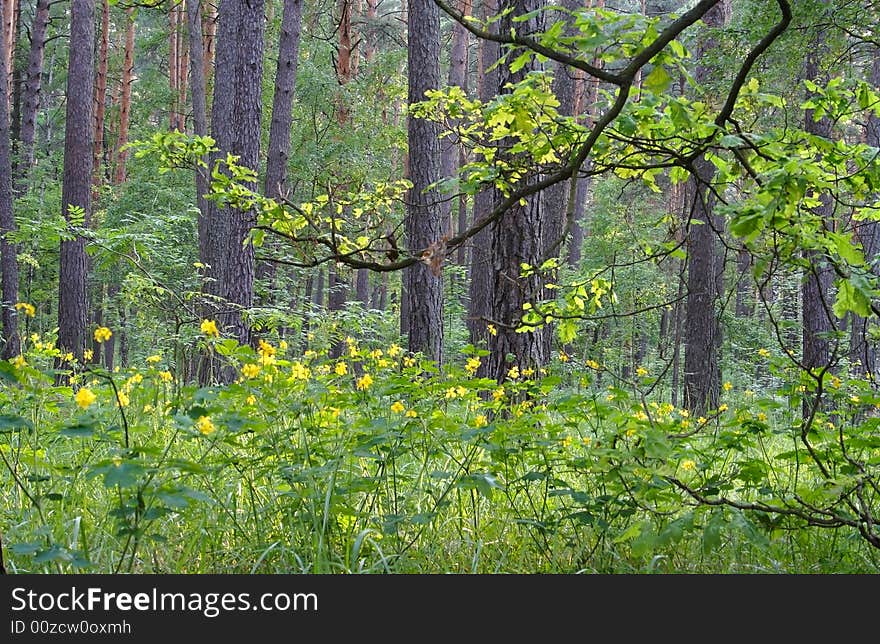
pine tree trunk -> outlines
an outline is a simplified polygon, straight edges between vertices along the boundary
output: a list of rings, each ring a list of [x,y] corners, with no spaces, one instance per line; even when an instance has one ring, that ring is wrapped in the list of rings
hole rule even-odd
[[[489,228],[484,228],[472,238],[470,276],[467,323],[470,343],[477,347],[488,342],[487,319],[491,297],[490,232]],[[499,44],[486,40],[479,40],[480,56],[478,70],[478,90],[479,98],[484,104],[492,100],[498,91],[498,68],[493,66],[500,56]],[[491,213],[495,198],[493,189],[487,188],[476,194],[473,201],[473,215],[474,223],[478,223]],[[498,13],[499,7],[497,0],[486,0],[483,4],[482,18],[486,19]],[[498,23],[494,22],[488,28],[497,34]]]
[[[102,181],[102,173],[101,168],[104,151],[104,137],[108,66],[109,44],[109,17],[110,11],[109,0],[103,0],[102,5],[101,28],[101,37],[98,56],[98,63],[95,84],[94,109],[93,181],[94,189],[93,200],[97,199],[97,191]]]
[[[170,99],[169,112],[169,130],[179,130],[178,105],[179,86],[178,77],[178,73],[180,68],[178,56],[178,19],[179,15],[176,4],[170,1],[169,6],[169,34],[168,38],[169,50],[168,64]]]
[[[408,123],[409,177],[413,185],[408,197],[405,222],[406,244],[413,251],[420,251],[439,241],[443,233],[443,223],[436,190],[428,190],[429,186],[439,179],[440,163],[439,126],[429,120],[409,118]],[[408,327],[408,345],[411,352],[420,352],[439,362],[442,357],[443,334],[441,265],[445,251],[438,246],[435,253],[436,263],[432,268],[421,262],[405,269],[403,277],[406,284]],[[408,104],[424,100],[426,91],[439,88],[440,82],[439,56],[440,50],[439,10],[432,0],[410,0],[408,14]]]
[[[19,354],[21,350],[18,328],[18,319],[15,305],[18,300],[18,269],[16,244],[7,236],[14,234],[16,229],[13,208],[12,173],[8,103],[0,99],[0,277],[2,296],[2,319],[3,345],[0,351],[0,357],[7,360]],[[5,56],[0,58],[0,97],[6,96],[8,74],[6,66],[7,60]],[[0,31],[0,52],[6,48],[6,29]]]
[[[124,183],[126,176],[126,164],[128,153],[125,147],[128,141],[128,134],[130,122],[132,85],[133,81],[135,26],[133,9],[128,9],[121,88],[119,128],[115,151],[115,170],[114,179],[116,184]]]
[[[40,107],[44,55],[50,0],[38,0],[31,30],[31,38],[26,75],[24,82],[19,151],[20,158],[16,167],[15,186],[16,193],[21,195],[26,192],[31,168],[34,163],[34,145],[36,130],[36,122]]]
[[[684,404],[694,414],[703,415],[710,409],[717,408],[720,400],[721,382],[719,357],[721,329],[716,306],[720,299],[720,278],[724,265],[716,247],[718,237],[721,233],[714,214],[715,196],[709,188],[714,180],[715,168],[705,156],[701,156],[693,162],[694,175],[689,184],[690,216],[688,224],[688,273],[685,330]],[[710,34],[699,42],[695,56],[698,61],[694,76],[697,85],[706,84],[714,70],[705,63],[705,53],[718,46],[714,36]],[[718,29],[726,25],[729,15],[729,0],[722,0],[705,15],[703,20],[708,29]]]
[[[92,118],[94,67],[94,0],[71,0],[70,40],[67,85],[66,122],[62,195],[62,211],[66,221],[88,227],[90,217],[93,138],[93,123]],[[82,362],[86,341],[87,309],[87,262],[84,237],[77,234],[74,239],[62,241],[60,255],[58,325],[58,347],[63,352],[71,352]]]
[[[199,7],[199,0],[186,0],[190,43],[190,81],[192,104],[193,132],[195,136],[208,136],[207,118],[206,89],[204,70],[204,58],[201,15]],[[209,263],[207,246],[209,242],[208,202],[205,196],[210,190],[209,168],[197,167],[195,171],[195,181],[197,204],[199,212],[197,224],[200,262],[203,266]]]
[[[520,203],[510,207],[501,219],[490,226],[490,253],[488,258],[491,268],[489,289],[490,299],[488,318],[495,326],[496,333],[489,334],[488,343],[489,354],[483,366],[485,375],[501,382],[506,379],[510,368],[516,366],[521,371],[526,368],[539,368],[548,361],[550,352],[550,335],[545,329],[518,333],[525,303],[535,304],[543,293],[543,279],[537,272],[527,277],[521,277],[522,264],[536,266],[540,261],[544,248],[542,232],[545,211],[540,193],[525,199],[525,204]],[[544,14],[536,12],[543,6],[543,0],[512,0],[502,4],[502,9],[513,9],[500,20],[500,33],[507,33],[512,29],[524,35],[543,31]],[[527,74],[538,67],[534,60],[515,73],[503,64],[499,69],[498,92],[508,91],[505,86],[522,81]],[[516,17],[528,15],[528,19],[514,21]],[[527,181],[537,181],[536,176]]]

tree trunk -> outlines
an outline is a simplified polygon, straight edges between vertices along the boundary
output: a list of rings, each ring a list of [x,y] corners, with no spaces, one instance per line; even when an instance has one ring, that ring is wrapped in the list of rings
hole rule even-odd
[[[413,185],[408,197],[405,224],[407,246],[415,252],[431,247],[435,249],[431,267],[421,262],[405,269],[403,277],[406,283],[408,340],[410,352],[421,352],[438,362],[442,359],[443,330],[441,265],[444,259],[445,249],[439,241],[443,233],[437,192],[427,188],[439,179],[440,163],[439,126],[430,120],[408,118],[409,177]],[[439,55],[440,45],[439,10],[433,0],[411,0],[408,9],[408,104],[425,100],[425,92],[440,87]]]
[[[710,187],[715,175],[714,166],[703,155],[693,162],[693,175],[689,183],[690,215],[688,226],[688,272],[685,329],[684,404],[693,414],[702,415],[719,405],[721,386],[719,355],[721,331],[716,305],[720,298],[719,279],[724,266],[716,248],[716,241],[720,234],[714,213],[715,197]],[[697,84],[704,85],[714,71],[705,63],[705,53],[718,46],[715,37],[711,33],[698,43],[696,55],[698,62],[694,77]],[[723,0],[704,16],[703,20],[709,30],[723,28],[729,17],[729,0]]]
[[[94,0],[71,0],[70,40],[68,66],[64,160],[64,173],[62,191],[62,212],[69,224],[83,227],[88,226],[91,207],[91,186],[93,139],[93,123],[92,118],[94,67]],[[71,352],[82,362],[86,340],[87,310],[87,262],[84,237],[79,233],[73,239],[61,241],[59,278],[58,347],[63,352]]]
[[[169,34],[168,38],[169,50],[168,64],[170,99],[169,112],[169,130],[180,130],[179,123],[179,113],[178,104],[179,87],[178,74],[180,67],[178,53],[178,20],[179,18],[178,5],[173,1],[169,3]]]
[[[875,325],[877,321],[853,316],[850,344],[850,362],[852,374],[859,375],[867,373],[876,379],[877,373],[876,345],[869,338],[868,329]],[[868,219],[859,224],[857,233],[862,245],[865,256],[870,263],[875,274],[880,274],[880,262],[876,261],[880,250],[880,225],[875,221]],[[865,130],[865,144],[875,148],[880,147],[880,119],[874,112],[869,110]],[[872,63],[869,81],[874,88],[880,86],[880,46],[875,46],[872,53]]]
[[[487,321],[491,291],[490,241],[491,237],[489,228],[484,228],[472,238],[471,251],[471,260],[467,323],[470,344],[479,346],[488,342]],[[500,56],[499,44],[486,40],[481,40],[478,73],[478,92],[480,101],[486,103],[492,100],[498,92],[498,68],[493,66]],[[476,194],[473,201],[473,215],[474,223],[478,223],[492,212],[494,200],[494,190],[487,188]],[[497,0],[486,0],[483,4],[482,18],[486,19],[498,13],[499,7]],[[488,27],[491,32],[497,33],[499,23],[494,22]]]
[[[542,234],[544,214],[543,201],[539,193],[509,208],[501,219],[490,226],[490,248],[489,319],[495,326],[495,334],[489,334],[488,343],[489,355],[484,364],[484,374],[501,382],[505,379],[510,368],[515,366],[522,370],[526,368],[539,368],[548,361],[550,352],[550,334],[544,329],[518,333],[525,303],[535,304],[542,297],[543,279],[537,272],[525,277],[521,276],[522,264],[537,266],[545,249]],[[502,9],[513,9],[500,20],[500,33],[507,33],[513,28],[520,34],[526,35],[543,31],[543,13],[536,13],[543,5],[543,0],[512,0],[502,4]],[[521,82],[529,72],[538,68],[534,60],[515,73],[505,65],[499,66],[498,92],[506,92],[506,85]],[[514,20],[527,14],[533,14],[527,19]],[[538,177],[530,177],[527,181],[536,181]],[[510,154],[502,151],[501,155]]]
[[[21,118],[19,153],[20,157],[16,169],[16,193],[20,195],[26,192],[30,171],[34,163],[34,146],[37,116],[40,108],[43,66],[47,25],[49,20],[49,10],[50,0],[38,0],[31,30],[31,38],[26,75],[24,82],[23,101],[24,106]]]
[[[255,170],[259,169],[263,31],[265,26],[264,0],[221,0],[213,106],[212,125],[215,140],[220,151],[215,157],[223,159],[228,152],[237,155],[241,165]],[[256,212],[222,208],[216,214],[216,223],[211,226],[212,247],[218,251],[212,254],[212,270],[219,279],[216,290],[225,305],[218,315],[224,333],[244,344],[250,343],[250,332],[242,312],[253,305],[254,267],[254,251],[252,243],[245,241],[256,220]]]
[[[119,134],[117,138],[115,156],[115,183],[120,184],[124,182],[126,177],[126,164],[128,152],[125,146],[128,141],[128,134],[130,122],[132,85],[133,81],[135,26],[133,9],[129,8],[127,12],[127,22],[121,88],[119,127]]]
[[[3,3],[3,27],[5,34],[3,53],[7,78],[6,77],[7,119],[10,111],[13,80],[14,56],[16,41],[19,10],[19,0],[5,0]]]
[[[831,314],[832,302],[828,299],[833,279],[832,270],[820,251],[805,251],[804,256],[810,263],[802,285],[802,344],[803,350],[802,361],[805,367],[816,371],[828,367],[831,359],[831,346],[827,334],[835,329],[836,323]],[[820,82],[819,63],[821,52],[825,49],[824,36],[819,34],[814,45],[807,52],[804,75],[807,80]],[[805,111],[805,131],[816,136],[831,139],[833,125],[830,118],[826,116],[815,122],[813,115],[813,110],[809,109]],[[833,200],[830,194],[824,193],[819,198],[821,205],[815,208],[814,212],[822,219],[827,227],[833,226],[832,220],[834,208]],[[805,418],[811,414],[813,402],[805,397],[802,410]]]
[[[18,269],[16,244],[6,236],[14,234],[16,227],[13,209],[13,203],[10,125],[7,101],[0,100],[0,277],[2,296],[2,315],[3,345],[0,355],[4,360],[19,355],[21,348],[18,331],[17,311],[15,305],[18,300]],[[4,55],[0,60],[0,97],[6,96],[8,74],[6,66],[7,60]],[[4,28],[0,33],[0,52],[6,48],[6,32]]]
[[[206,89],[204,70],[204,57],[201,16],[199,6],[199,0],[186,0],[190,43],[190,81],[192,104],[193,132],[195,136],[208,136],[207,120]],[[208,202],[205,196],[210,190],[209,168],[197,167],[195,171],[195,181],[197,204],[199,212],[197,224],[199,245],[199,260],[203,266],[209,263],[207,247],[209,240]]]
[[[456,21],[452,22],[452,36],[447,85],[462,88],[466,93],[467,83],[468,41],[468,33],[464,26]],[[454,136],[449,136],[442,139],[440,143],[441,151],[441,177],[455,177],[458,172],[460,152],[462,148]],[[454,228],[452,221],[453,204],[454,200],[448,195],[441,195],[443,200],[440,204],[442,227],[446,232],[451,232]],[[464,17],[470,17],[472,8],[472,0],[459,0],[456,8]],[[456,201],[463,201],[465,196],[461,195]]]
[[[95,83],[94,106],[94,134],[93,157],[93,181],[94,187],[93,200],[97,199],[97,191],[102,181],[101,165],[104,152],[104,138],[109,46],[109,17],[110,11],[109,0],[102,0],[101,35],[98,58],[98,64]]]
[[[215,60],[216,42],[216,31],[218,19],[217,4],[213,0],[204,3],[203,18],[204,60],[204,76],[206,87],[206,100],[211,97],[213,85],[213,73]],[[209,105],[209,115],[213,108]]]

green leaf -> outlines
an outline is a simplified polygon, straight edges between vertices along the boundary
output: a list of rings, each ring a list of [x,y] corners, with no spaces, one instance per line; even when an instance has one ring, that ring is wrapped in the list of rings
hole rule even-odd
[[[656,94],[664,92],[672,83],[672,78],[663,65],[656,65],[653,69],[643,81],[643,87]]]
[[[870,305],[870,301],[861,290],[856,288],[849,280],[841,280],[838,284],[838,290],[835,302],[833,306],[833,312],[838,318],[843,318],[847,312],[852,312],[860,316],[865,318],[869,317],[871,312]]]
[[[29,420],[13,414],[0,414],[0,433],[9,433],[18,429],[24,429],[33,430],[33,423]]]

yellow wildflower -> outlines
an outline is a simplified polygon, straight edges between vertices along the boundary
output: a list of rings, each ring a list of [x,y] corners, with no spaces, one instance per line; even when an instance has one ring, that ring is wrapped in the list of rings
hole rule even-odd
[[[212,319],[204,319],[201,323],[200,328],[201,332],[205,335],[209,337],[219,337],[220,334],[215,321]]]
[[[763,412],[759,412],[757,415],[757,419],[761,422],[766,422],[767,420],[767,415]]]
[[[448,399],[455,399],[457,394],[456,392],[456,388],[455,387],[451,387],[446,390],[445,394],[445,398]]]
[[[508,374],[507,374],[510,379],[514,379],[514,380],[519,378],[520,374],[518,366],[513,366],[508,370]]]
[[[86,409],[94,403],[97,399],[97,396],[89,389],[83,386],[74,397],[76,403],[81,409]]]
[[[25,358],[19,354],[11,361],[13,365],[17,368],[21,368],[27,365]]]
[[[733,386],[731,382],[728,381],[724,383],[723,386],[724,391],[728,391],[732,390]]]
[[[582,442],[585,447],[589,447],[591,445],[592,441],[591,437],[587,436],[582,438]]]
[[[23,310],[26,316],[33,318],[35,315],[35,308],[32,304],[24,302],[19,302],[15,304],[15,310]]]
[[[688,471],[692,471],[696,469],[696,464],[692,459],[687,459],[683,461],[682,460],[681,465],[682,469]]]
[[[130,386],[136,384],[138,384],[143,381],[143,374],[137,373],[132,376],[126,381],[126,386]]]
[[[294,362],[291,367],[291,374],[295,379],[304,380],[308,380],[311,375],[310,369],[299,362]]]
[[[686,429],[690,426],[690,421],[687,419],[683,419],[680,421],[680,425],[682,429]]]
[[[478,428],[488,425],[488,420],[486,416],[481,414],[474,417],[474,426]]]
[[[572,444],[572,438],[568,436],[567,436],[563,438],[562,437],[561,442],[563,447],[566,448],[570,448]]]
[[[679,411],[679,415],[685,418],[688,418],[689,416],[689,411],[686,409],[680,409]]]
[[[700,416],[697,420],[698,424],[703,425],[707,422],[707,419],[704,417]]]
[[[598,362],[594,360],[590,359],[585,362],[586,366],[590,368],[595,370],[599,370],[600,366]]]
[[[770,356],[771,355],[769,351],[765,348],[760,348],[758,351],[758,355],[764,358],[766,358]]]
[[[250,395],[245,400],[246,404],[252,406],[256,404],[257,400],[255,396],[254,395]]]
[[[392,365],[389,361],[384,358],[380,358],[377,362],[377,366],[380,368],[387,368]]]
[[[473,376],[481,365],[481,359],[478,357],[472,357],[467,360],[465,367],[466,372],[470,375]]]
[[[174,379],[170,371],[160,371],[158,374],[159,379],[163,382],[170,382]]]
[[[637,376],[642,377],[647,376],[649,372],[648,371],[647,369],[641,366],[639,366],[636,371],[637,375]]]
[[[411,418],[416,418],[418,415],[416,411],[412,409],[406,411],[405,416]]]
[[[117,400],[120,407],[125,407],[129,405],[130,401],[129,397],[124,391],[119,391],[117,394]]]
[[[860,397],[855,395],[854,395],[850,397],[850,402],[855,403],[860,403],[861,401]]]
[[[369,357],[375,360],[383,356],[383,352],[382,350],[377,348],[370,352]]]
[[[387,353],[389,357],[394,358],[402,352],[402,348],[396,344],[392,344],[388,349]]]
[[[262,368],[256,364],[250,363],[244,365],[241,370],[242,374],[247,378],[254,378],[258,376]]]
[[[260,338],[257,351],[263,356],[274,356],[277,351],[275,347],[261,339]]]
[[[282,338],[279,343],[279,349],[283,351],[286,351],[288,347],[288,343],[284,340]]]
[[[499,387],[492,392],[492,395],[493,399],[497,401],[502,399],[505,395],[505,390],[503,386]]]
[[[347,366],[345,362],[340,362],[336,364],[334,371],[336,375],[343,376],[347,374]]]
[[[727,411],[729,407],[728,406],[727,404],[723,404],[719,406],[718,410],[719,412],[723,412]]]
[[[391,405],[390,410],[395,413],[401,413],[405,411],[405,407],[402,402],[398,400]]]
[[[209,435],[214,432],[216,428],[214,424],[208,416],[200,416],[197,420],[195,424],[196,429],[205,436]]]
[[[366,374],[360,378],[356,382],[356,388],[360,391],[364,391],[368,389],[374,382],[370,374]]]
[[[497,336],[497,329],[494,324],[488,324],[487,326],[487,330],[491,336]]]
[[[416,361],[414,357],[407,356],[402,359],[404,360],[403,361],[404,367],[412,367],[416,365]]]
[[[93,350],[91,349],[86,349],[84,352],[83,356],[86,361],[91,361],[93,358]]]
[[[568,362],[570,358],[568,354],[564,351],[560,351],[559,353],[559,357],[562,362]]]
[[[460,385],[456,387],[456,392],[459,397],[463,397],[467,395],[468,391],[465,387],[464,387]]]
[[[835,375],[831,377],[830,387],[836,389],[840,387],[842,383],[841,379],[837,376]]]
[[[150,365],[154,365],[160,362],[161,360],[161,356],[157,355],[151,355],[146,358],[146,362]]]
[[[102,326],[97,328],[94,332],[94,339],[99,343],[109,340],[112,335],[112,331],[108,328]]]
[[[532,368],[527,368],[522,370],[522,375],[527,378],[529,378],[535,374],[535,370]]]
[[[75,355],[71,352],[66,352],[62,357],[62,361],[66,362],[70,362],[74,361]]]

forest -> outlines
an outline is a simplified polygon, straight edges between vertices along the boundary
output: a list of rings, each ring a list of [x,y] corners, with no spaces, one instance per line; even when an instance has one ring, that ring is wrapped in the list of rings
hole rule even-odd
[[[880,573],[880,1],[871,0],[461,0],[2,0],[0,35],[0,427],[0,570],[10,573],[369,573],[742,574]]]

